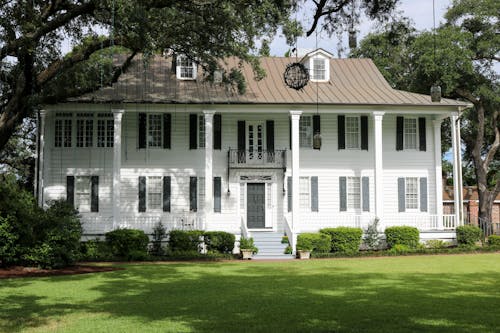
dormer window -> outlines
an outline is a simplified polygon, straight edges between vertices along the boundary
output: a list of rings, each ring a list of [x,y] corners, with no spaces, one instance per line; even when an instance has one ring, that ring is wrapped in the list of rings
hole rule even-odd
[[[326,64],[326,59],[322,58],[316,58],[312,59],[313,64],[312,77],[313,80],[322,81],[326,80],[326,67],[325,62]]]
[[[181,56],[183,55],[177,57],[177,62],[176,75],[178,79],[185,80],[192,80],[196,79],[196,64],[190,59],[185,56]]]

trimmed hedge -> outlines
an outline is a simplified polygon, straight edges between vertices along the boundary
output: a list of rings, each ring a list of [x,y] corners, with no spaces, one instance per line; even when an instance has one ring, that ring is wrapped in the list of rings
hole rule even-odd
[[[488,238],[488,246],[495,247],[500,247],[500,235],[490,235]]]
[[[472,246],[481,239],[482,231],[479,227],[470,225],[461,225],[463,226],[458,226],[456,229],[457,243],[460,245]]]
[[[316,253],[322,253],[329,252],[331,245],[331,241],[330,236],[326,234],[316,233],[303,233],[298,235],[297,240],[297,250],[309,250]]]
[[[343,227],[338,227],[336,228],[325,228],[320,230],[320,233],[325,234],[329,236],[331,240],[330,248],[331,252],[352,253],[358,252],[361,244],[363,232],[361,228]]]
[[[203,236],[204,236],[204,241],[208,252],[229,253],[229,254],[233,252],[235,241],[235,235],[230,233],[219,231],[212,231],[210,232],[205,232]]]
[[[412,249],[416,248],[419,243],[419,233],[418,229],[414,227],[404,226],[396,226],[392,227],[385,228],[386,243],[390,249],[396,245],[405,245]]]
[[[202,235],[205,233],[201,230],[188,230],[190,231],[182,230],[173,230],[169,232],[169,239],[168,243],[169,245],[169,250],[173,252],[182,251],[199,251],[203,241]]]
[[[127,260],[144,260],[147,256],[147,246],[149,242],[149,238],[142,230],[132,229],[116,229],[105,234],[105,240],[110,249],[113,256]]]

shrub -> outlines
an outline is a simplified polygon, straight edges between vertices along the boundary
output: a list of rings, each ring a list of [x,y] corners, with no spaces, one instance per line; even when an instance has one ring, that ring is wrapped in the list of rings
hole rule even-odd
[[[155,256],[160,256],[164,255],[164,249],[162,245],[162,241],[166,238],[166,231],[162,223],[158,221],[158,223],[153,230],[152,241],[151,254]]]
[[[13,227],[13,220],[15,219],[10,216],[4,217],[0,217],[0,267],[7,266],[16,262],[17,258],[18,247],[17,245],[18,235],[14,232]]]
[[[288,236],[283,236],[281,240],[281,243],[284,244],[289,244],[289,240]]]
[[[89,240],[80,244],[80,248],[81,256],[80,260],[87,261],[108,261],[113,259],[113,255],[111,250],[107,243],[98,239],[93,240]]]
[[[391,248],[398,244],[401,245],[405,245],[412,249],[416,248],[419,243],[419,232],[417,228],[406,226],[395,226],[393,227],[389,227],[385,229],[386,241],[390,249]]]
[[[254,241],[253,238],[246,238],[242,236],[240,239],[240,250],[244,249],[251,250],[254,254],[258,253],[258,248],[254,245]]]
[[[147,256],[147,246],[149,242],[149,238],[142,230],[132,229],[116,229],[105,234],[106,243],[107,243],[113,255],[119,258],[127,260],[141,260]]]
[[[234,248],[235,240],[235,234],[219,231],[213,231],[209,232],[204,232],[204,240],[206,247],[207,251],[211,252],[226,253],[232,253]]]
[[[199,252],[202,245],[202,241],[203,231],[199,230],[191,230],[187,231],[183,230],[172,230],[169,234],[169,240],[168,242],[170,251],[197,251]]]
[[[284,253],[285,254],[292,254],[293,250],[291,246],[289,245],[285,248]]]
[[[331,239],[331,252],[352,253],[358,252],[361,243],[362,235],[362,228],[340,227],[336,228],[329,228],[321,229],[320,232],[321,233],[329,235]]]
[[[495,247],[499,247],[500,249],[500,235],[492,235],[488,237],[488,246]]]
[[[465,245],[472,246],[481,239],[482,231],[479,227],[470,225],[461,225],[463,226],[458,226],[456,229],[457,243],[460,245]]]
[[[402,255],[414,252],[415,250],[407,245],[401,244],[395,244],[386,252],[391,255]]]
[[[303,233],[298,235],[297,240],[297,249],[302,250],[316,252],[320,253],[329,252],[331,244],[330,236],[326,234],[316,233]]]
[[[425,242],[426,248],[433,249],[440,249],[448,247],[448,243],[442,240],[434,239],[430,239],[432,240],[428,240]]]
[[[374,223],[370,223],[365,231],[365,234],[364,241],[366,245],[369,249],[378,249],[378,248],[380,244],[380,237],[378,229],[379,222],[379,218],[375,218],[373,222]]]

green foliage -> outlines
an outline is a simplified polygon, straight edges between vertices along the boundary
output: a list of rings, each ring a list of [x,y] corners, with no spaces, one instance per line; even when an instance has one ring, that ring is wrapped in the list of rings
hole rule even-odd
[[[289,245],[285,248],[284,253],[285,254],[292,254],[293,252],[293,250],[291,246]]]
[[[98,239],[93,240],[89,240],[81,243],[80,248],[81,255],[80,260],[85,261],[109,261],[114,259],[113,255],[112,250],[109,245],[105,242]]]
[[[153,230],[152,241],[152,245],[150,253],[154,256],[162,256],[164,253],[164,249],[162,245],[163,240],[166,238],[166,231],[162,223],[158,221],[158,223]]]
[[[258,248],[254,245],[254,241],[252,237],[248,238],[242,236],[240,239],[240,246],[239,244],[240,250],[244,249],[248,250],[252,250],[253,255],[254,254],[258,253]]]
[[[230,260],[235,258],[232,254],[215,252],[201,253],[198,251],[189,250],[187,251],[173,251],[167,250],[166,256],[161,259],[170,260],[185,260],[189,261],[194,260],[209,261]]]
[[[200,230],[191,230],[187,231],[183,230],[173,230],[169,232],[169,238],[168,243],[170,252],[181,251],[200,251],[202,245],[204,232]]]
[[[418,229],[414,227],[404,226],[396,226],[392,227],[385,228],[386,243],[390,249],[396,245],[404,245],[412,249],[415,249],[419,243],[419,233]]]
[[[219,231],[212,231],[210,232],[205,232],[203,236],[204,236],[204,241],[206,248],[207,252],[229,253],[229,254],[233,252],[234,247],[235,243],[235,234]]]
[[[463,225],[457,227],[456,230],[457,242],[459,245],[474,246],[476,242],[480,241],[482,235],[482,231],[479,227],[470,225]]]
[[[281,243],[284,244],[289,244],[289,240],[288,236],[283,236],[281,240]]]
[[[370,223],[365,231],[364,243],[368,246],[369,249],[377,249],[380,245],[380,237],[378,229],[379,222],[379,218],[375,218],[373,222],[374,223]]]
[[[13,229],[14,219],[9,216],[5,217],[0,216],[0,267],[9,265],[16,262],[17,256],[18,248],[17,244],[18,236]]]
[[[147,246],[149,242],[149,237],[142,230],[132,229],[116,229],[105,234],[105,239],[107,244],[111,250],[113,256],[126,260],[142,260],[147,257]]]
[[[442,240],[432,239],[431,240],[427,240],[425,243],[426,248],[433,249],[439,249],[448,247],[448,243]]]
[[[415,252],[415,249],[407,245],[401,244],[396,244],[390,248],[387,252],[390,255],[404,255],[406,254]]]
[[[329,235],[320,233],[303,233],[298,235],[297,240],[297,250],[302,250],[314,252],[329,252],[331,245],[331,240]]]
[[[353,253],[359,251],[360,243],[361,245],[362,233],[363,233],[361,228],[342,227],[335,228],[325,228],[320,230],[320,233],[326,234],[330,236],[331,242],[331,252]]]
[[[500,235],[490,235],[488,238],[488,246],[495,247],[500,247]]]

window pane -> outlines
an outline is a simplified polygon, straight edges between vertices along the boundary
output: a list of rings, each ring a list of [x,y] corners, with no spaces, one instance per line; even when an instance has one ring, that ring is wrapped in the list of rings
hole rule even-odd
[[[312,117],[310,116],[303,116],[300,118],[299,125],[299,141],[300,147],[309,147],[309,149],[312,145]]]
[[[64,147],[71,147],[72,143],[72,132],[71,134],[72,128],[72,120],[70,119],[65,119],[64,122],[64,143],[63,141]]]
[[[300,208],[304,208],[306,209],[310,208],[310,203],[309,198],[310,200],[309,183],[309,177],[300,177],[299,180],[299,200]]]
[[[345,124],[346,148],[359,148],[359,142],[360,130],[359,121],[359,117],[346,117],[345,120]]]
[[[360,202],[361,197],[360,188],[360,177],[348,177],[347,180],[347,207],[351,209],[359,209],[361,206]]]
[[[162,116],[159,114],[152,114],[148,116],[149,120],[148,127],[148,146],[151,147],[161,147],[162,145]]]
[[[114,121],[110,119],[111,120],[107,120],[107,127],[106,134],[107,140],[106,147],[113,147],[114,145]]]
[[[90,180],[90,176],[80,176],[75,178],[75,208],[80,212],[90,212],[91,197]]]
[[[323,59],[313,59],[313,79],[316,80],[325,80],[325,73],[326,75],[325,66],[325,60]]]
[[[62,146],[62,142],[63,124],[63,120],[59,119],[55,121],[55,136],[54,143],[55,147],[60,147]]]
[[[407,209],[418,209],[418,178],[416,177],[408,177],[410,178],[406,178],[405,185],[405,189],[406,191],[405,196],[405,205]]]
[[[200,148],[204,148],[205,146],[205,125],[204,116],[202,115],[200,116],[199,117],[199,146]]]
[[[416,149],[417,145],[417,120],[414,118],[405,118],[404,121],[404,148],[407,149]]]
[[[161,209],[162,205],[162,177],[156,176],[154,177],[148,177],[147,188],[148,186],[148,208],[151,209]]]

